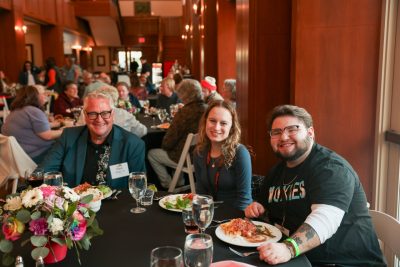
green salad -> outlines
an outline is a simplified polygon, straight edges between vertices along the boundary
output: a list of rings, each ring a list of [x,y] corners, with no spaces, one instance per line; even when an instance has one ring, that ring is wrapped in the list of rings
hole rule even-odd
[[[186,209],[191,207],[192,205],[193,194],[187,194],[182,196],[178,196],[173,200],[168,200],[164,203],[166,208],[169,209],[176,209],[181,210]]]

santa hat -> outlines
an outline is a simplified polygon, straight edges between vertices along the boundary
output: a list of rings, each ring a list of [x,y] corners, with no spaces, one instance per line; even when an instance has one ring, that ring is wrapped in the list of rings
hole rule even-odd
[[[204,88],[208,89],[210,91],[215,91],[217,88],[216,83],[216,79],[210,76],[206,76],[201,82],[201,86]]]

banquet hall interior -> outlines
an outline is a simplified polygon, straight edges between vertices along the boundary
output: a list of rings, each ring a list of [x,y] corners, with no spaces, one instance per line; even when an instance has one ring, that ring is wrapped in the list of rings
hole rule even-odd
[[[282,104],[292,104],[306,108],[313,116],[317,142],[334,150],[347,159],[358,173],[372,209],[380,210],[400,220],[400,14],[399,0],[170,0],[0,0],[0,67],[10,83],[15,83],[26,59],[38,67],[43,66],[47,58],[54,57],[57,66],[63,67],[65,55],[73,56],[82,69],[93,73],[110,72],[113,64],[118,64],[118,75],[123,76],[131,70],[130,62],[134,60],[140,64],[140,56],[153,66],[153,82],[158,84],[175,61],[186,70],[187,76],[200,81],[206,76],[215,77],[219,92],[225,79],[237,79],[236,107],[242,128],[242,143],[252,147],[255,155],[252,162],[253,173],[264,175],[277,160],[270,147],[266,119],[273,107]]]

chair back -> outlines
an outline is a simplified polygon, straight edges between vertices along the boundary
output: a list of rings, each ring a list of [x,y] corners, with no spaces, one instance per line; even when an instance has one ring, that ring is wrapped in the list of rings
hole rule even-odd
[[[18,143],[14,136],[7,136],[0,134],[0,187],[4,186],[8,181],[8,179],[14,179],[12,193],[15,193],[19,177],[24,177],[26,170],[34,170],[38,165],[29,157]]]
[[[6,120],[6,119],[10,112],[7,102],[7,100],[5,96],[0,96],[0,104],[1,102],[3,106],[3,110],[1,111],[0,112],[0,118],[3,118],[3,124]]]
[[[178,192],[180,191],[189,189],[190,188],[186,186],[176,189],[175,190],[176,185],[181,173],[183,172],[188,173],[189,177],[190,187],[192,193],[195,193],[194,169],[194,167],[191,161],[190,152],[190,148],[198,143],[198,134],[189,133],[186,139],[184,146],[173,177],[169,187],[168,192]],[[184,166],[186,162],[186,167],[184,167]]]
[[[393,217],[388,214],[375,210],[370,210],[369,212],[379,240],[383,242],[385,246],[389,247],[398,258],[400,255],[400,238],[399,240],[400,232],[400,222]]]

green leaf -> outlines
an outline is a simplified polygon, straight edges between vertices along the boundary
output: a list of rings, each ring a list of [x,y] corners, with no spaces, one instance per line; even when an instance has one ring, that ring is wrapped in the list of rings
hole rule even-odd
[[[61,238],[54,237],[50,239],[52,240],[50,241],[52,241],[59,244],[60,245],[65,245],[66,243],[65,239]]]
[[[48,255],[50,250],[46,247],[38,247],[34,249],[33,249],[31,253],[32,258],[36,260],[40,257],[44,258]]]
[[[4,253],[8,253],[12,251],[13,247],[13,243],[10,241],[6,239],[2,239],[0,242],[0,251],[2,251]]]
[[[14,258],[11,254],[7,253],[5,254],[4,254],[2,258],[2,262],[3,266],[9,266],[13,264],[14,262]]]
[[[18,211],[16,215],[16,218],[23,223],[28,223],[31,219],[31,215],[29,211],[25,209]]]
[[[88,250],[89,250],[91,244],[89,238],[85,235],[79,242],[81,245],[83,249]]]
[[[70,238],[66,238],[66,242],[68,249],[71,249],[73,246],[72,240]]]
[[[41,216],[41,212],[39,211],[37,211],[31,214],[31,219],[34,220],[39,219]]]
[[[75,211],[77,207],[77,203],[75,202],[76,203],[72,203],[68,205],[68,208],[66,216],[67,217],[73,216],[72,215]]]
[[[31,242],[33,246],[40,247],[46,245],[48,241],[47,237],[43,236],[31,236]]]
[[[93,195],[89,194],[90,195],[87,195],[82,198],[81,198],[80,202],[84,204],[87,204],[93,200]]]

